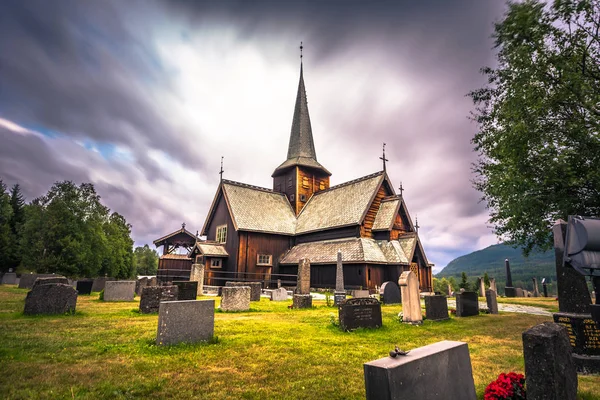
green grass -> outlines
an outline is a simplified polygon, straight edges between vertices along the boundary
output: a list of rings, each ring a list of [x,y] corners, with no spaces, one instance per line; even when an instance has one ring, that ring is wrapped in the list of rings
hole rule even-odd
[[[521,332],[534,325],[551,319],[547,317],[518,314],[483,315],[440,322],[425,321],[421,327],[396,322],[401,306],[382,306],[384,327],[376,330],[362,329],[350,333],[342,332],[330,323],[332,313],[337,317],[337,309],[326,306],[324,301],[314,301],[315,309],[291,310],[286,307],[292,302],[271,302],[265,299],[251,305],[251,313],[215,313],[215,340],[211,343],[159,347],[154,344],[158,316],[138,314],[138,302],[105,303],[97,300],[97,295],[79,297],[76,314],[71,316],[23,316],[25,291],[8,286],[0,286],[0,398],[68,398],[89,399],[104,398],[125,399],[129,398],[286,399],[364,399],[363,363],[386,356],[396,344],[405,351],[446,339],[468,342],[478,396],[482,397],[485,386],[502,372],[513,371],[523,372]],[[600,399],[600,376],[579,377],[581,399]]]

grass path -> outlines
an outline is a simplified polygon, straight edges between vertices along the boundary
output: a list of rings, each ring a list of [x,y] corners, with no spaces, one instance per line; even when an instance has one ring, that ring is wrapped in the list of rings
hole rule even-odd
[[[421,327],[396,322],[401,306],[382,306],[384,327],[377,330],[359,330],[349,333],[342,332],[329,322],[338,310],[326,306],[324,301],[315,301],[315,308],[308,310],[291,310],[286,307],[292,302],[271,302],[266,299],[251,304],[251,311],[243,313],[215,313],[215,343],[158,347],[154,343],[157,326],[157,315],[142,315],[137,312],[138,302],[103,303],[96,296],[79,296],[76,316],[23,316],[25,290],[0,285],[0,399],[40,398],[49,399],[66,398],[89,399],[105,398],[126,399],[130,398],[283,399],[364,399],[363,363],[385,356],[396,344],[407,350],[443,340],[460,340],[469,344],[477,393],[482,398],[484,387],[502,372],[514,371],[523,372],[521,332],[534,325],[551,319],[549,317],[510,313],[451,319],[444,322],[425,321]],[[600,399],[600,376],[580,377],[580,396],[584,399]]]

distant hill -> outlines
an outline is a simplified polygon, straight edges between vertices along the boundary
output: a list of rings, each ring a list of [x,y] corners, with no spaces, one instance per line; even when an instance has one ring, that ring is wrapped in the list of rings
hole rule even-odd
[[[509,259],[514,287],[521,287],[529,290],[533,290],[532,277],[537,277],[540,291],[542,291],[541,282],[543,277],[555,284],[548,287],[550,293],[555,293],[556,272],[555,265],[554,251],[540,252],[532,252],[527,258],[523,257],[521,250],[504,244],[497,244],[454,259],[441,271],[435,276],[439,278],[452,276],[459,281],[463,270],[468,276],[471,281],[487,272],[489,277],[496,278],[498,289],[502,294],[506,278],[505,269],[505,259]]]

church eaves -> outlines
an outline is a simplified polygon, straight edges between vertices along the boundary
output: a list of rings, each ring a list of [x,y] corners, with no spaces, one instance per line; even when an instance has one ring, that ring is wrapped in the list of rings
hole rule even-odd
[[[274,172],[273,176],[277,175],[281,172],[295,166],[303,166],[320,170],[328,175],[332,175],[327,169],[320,164],[317,160],[308,108],[305,86],[303,78],[303,68],[301,63],[300,77],[291,130],[287,158]]]

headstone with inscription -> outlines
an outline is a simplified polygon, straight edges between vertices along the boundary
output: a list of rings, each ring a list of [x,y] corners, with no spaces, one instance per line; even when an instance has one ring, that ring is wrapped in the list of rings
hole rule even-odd
[[[345,300],[338,305],[338,311],[340,327],[342,330],[347,331],[353,330],[359,328],[378,328],[382,326],[381,304],[378,300],[370,298],[355,298],[351,299]]]
[[[178,295],[177,300],[181,301],[184,300],[196,300],[198,288],[197,290],[198,281],[173,281],[173,285],[178,286]]]
[[[95,281],[91,280],[78,280],[76,283],[76,289],[79,295],[90,295],[92,290],[93,282]]]
[[[228,286],[222,287],[220,308],[224,311],[248,311],[250,307],[251,289],[249,286]]]
[[[433,320],[435,321],[440,320],[444,320],[449,318],[448,313],[448,307],[447,300],[446,296],[442,295],[434,295],[432,296],[425,296],[425,304],[426,316],[428,320]]]
[[[344,284],[344,276],[343,271],[342,254],[340,250],[337,254],[336,275],[336,286],[334,294],[334,305],[338,305],[346,299],[346,294]]]
[[[418,279],[414,272],[410,271],[404,271],[399,278],[399,285],[401,289],[403,320],[404,323],[418,324],[422,323],[422,314],[420,302],[419,287]]]
[[[485,294],[488,309],[491,315],[492,314],[498,314],[498,310],[497,295],[495,291],[490,289],[488,289]]]
[[[287,289],[280,287],[280,288],[272,290],[271,293],[271,301],[286,301],[288,300],[288,296]]]
[[[400,290],[396,282],[388,281],[383,283],[380,289],[380,299],[385,305],[394,304],[401,304],[401,297]]]
[[[466,291],[456,295],[456,317],[463,317],[474,316],[479,314],[478,300],[477,292]]]
[[[579,372],[586,374],[600,373],[600,329],[592,319],[590,314],[568,313],[560,313],[553,313],[554,322],[564,326],[566,329],[573,352],[573,359]]]
[[[310,294],[310,277],[311,273],[310,268],[310,260],[305,258],[300,260],[298,267],[297,286],[296,294]]]

